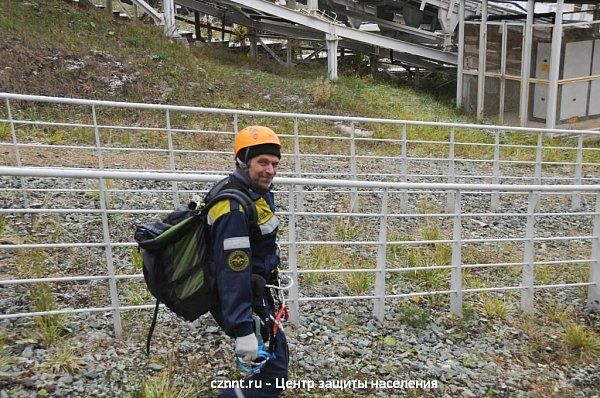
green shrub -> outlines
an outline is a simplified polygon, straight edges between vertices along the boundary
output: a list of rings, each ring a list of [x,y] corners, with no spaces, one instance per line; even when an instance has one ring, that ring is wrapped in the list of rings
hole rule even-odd
[[[418,329],[422,329],[426,328],[430,320],[431,313],[429,310],[414,306],[401,306],[398,311],[399,312],[398,316],[400,321],[404,324]]]

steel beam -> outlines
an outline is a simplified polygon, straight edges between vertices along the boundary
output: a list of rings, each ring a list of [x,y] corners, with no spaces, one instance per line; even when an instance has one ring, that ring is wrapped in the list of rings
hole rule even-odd
[[[338,37],[334,35],[327,34],[326,39],[328,58],[328,79],[334,81],[338,80],[337,67],[337,57],[338,41]]]
[[[266,43],[264,43],[260,37],[257,37],[257,43],[261,45],[265,51],[269,54],[279,63],[283,65],[287,65],[287,63],[280,58]]]
[[[164,24],[164,32],[167,37],[178,37],[177,30],[175,23],[175,15],[174,0],[163,0]]]
[[[482,6],[479,42],[479,53],[478,76],[477,106],[477,118],[483,120],[484,114],[485,79],[487,39],[487,24],[488,4],[487,0],[482,0],[481,6]]]
[[[457,75],[456,104],[457,108],[461,109],[462,105],[463,77],[464,51],[464,30],[465,8],[465,0],[460,0],[459,9],[459,21],[458,44],[458,52]]]
[[[160,26],[164,25],[164,14],[157,11],[144,0],[132,0],[133,4],[142,9],[146,13],[154,20],[155,24]],[[137,19],[137,12],[134,14]]]
[[[407,53],[440,61],[450,65],[456,65],[457,61],[456,54],[426,47],[398,40],[372,33],[362,31],[333,23],[330,21],[311,15],[304,14],[264,0],[225,0],[223,3],[249,8],[285,19],[291,22],[306,26],[322,32],[336,35],[340,38],[366,43],[378,47],[391,49],[395,51]]]
[[[533,21],[535,6],[535,0],[528,0],[527,7],[527,16],[523,34],[524,35],[523,44],[521,70],[520,102],[519,108],[520,122],[520,126],[526,127],[528,119],[529,86],[529,81],[531,65],[531,54],[533,30]]]
[[[504,124],[505,103],[506,83],[506,70],[507,48],[507,37],[508,31],[506,22],[502,22],[502,44],[501,51],[500,90],[499,98],[500,102],[499,107],[499,123]]]
[[[554,129],[556,125],[557,104],[558,90],[558,83],[560,68],[560,64],[562,40],[562,24],[564,4],[564,0],[558,0],[556,3],[556,13],[552,37],[549,79],[550,82],[548,87],[546,119],[546,129]]]

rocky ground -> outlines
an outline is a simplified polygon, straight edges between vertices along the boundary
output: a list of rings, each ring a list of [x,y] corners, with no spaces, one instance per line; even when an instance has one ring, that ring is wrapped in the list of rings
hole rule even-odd
[[[450,315],[447,297],[386,300],[385,323],[374,321],[371,300],[301,303],[299,325],[287,325],[291,354],[291,379],[298,381],[366,381],[423,380],[438,388],[398,389],[370,388],[320,389],[295,388],[286,392],[285,397],[410,397],[421,396],[444,397],[514,396],[549,397],[588,397],[600,394],[598,356],[572,349],[565,339],[569,318],[599,332],[600,318],[584,313],[586,293],[584,288],[536,290],[536,314],[532,317],[522,316],[518,310],[519,296],[515,291],[499,295],[506,312],[501,317],[485,306],[485,294],[465,294],[465,317],[461,320]],[[28,318],[0,320],[0,397],[108,397],[139,396],[142,384],[179,389],[204,397],[210,395],[212,380],[234,380],[241,375],[235,368],[230,341],[207,316],[193,323],[183,322],[166,311],[161,312],[150,357],[145,355],[145,338],[152,317],[149,309],[123,312],[123,339],[115,339],[111,314],[107,312],[75,314],[61,319],[54,342],[45,341],[39,322]],[[88,213],[34,217],[8,216],[2,243],[102,241],[100,218]],[[37,259],[33,254],[1,252],[0,273],[4,278],[33,277],[36,267],[42,264],[42,276],[105,274],[104,252],[99,249],[51,249]],[[61,208],[95,206],[97,201],[96,183],[58,180],[26,180],[28,187],[45,188],[67,186],[75,191],[67,194],[47,191],[29,196],[32,206]],[[377,217],[345,225],[345,232],[333,219],[299,218],[298,240],[333,239],[342,232],[361,240],[377,240]],[[105,282],[97,281],[57,284],[51,288],[56,307],[110,306]],[[525,217],[464,217],[463,237],[473,239],[487,237],[505,238],[524,237]],[[539,216],[536,236],[591,235],[592,222],[590,216]],[[464,245],[463,262],[523,261],[522,241],[497,245]],[[412,217],[389,220],[396,240],[421,238],[426,227],[435,226],[441,240],[451,238],[451,218],[429,220]],[[465,287],[515,286],[520,283],[520,271],[485,269],[465,271]],[[306,187],[305,208],[317,211],[347,211],[348,195],[326,189]],[[168,194],[124,194],[116,192],[110,194],[110,206],[115,209],[170,208]],[[590,242],[551,242],[536,245],[536,259],[589,258]],[[353,294],[346,279],[329,277],[310,279],[302,277],[301,296],[327,296]],[[6,314],[33,310],[31,285],[0,287],[0,303]],[[447,279],[433,286],[420,279],[393,274],[388,275],[387,288],[390,293],[448,289]],[[446,194],[414,193],[409,196],[408,213],[438,213],[446,211]],[[548,284],[587,281],[587,266],[563,266],[559,270],[535,275]],[[110,219],[113,242],[131,242],[132,225],[148,215],[113,214]],[[139,282],[120,281],[121,301],[126,304],[152,304]],[[335,262],[374,261],[374,250],[354,247],[333,251]],[[130,247],[114,248],[116,273],[137,274]],[[463,211],[469,213],[489,212],[489,195],[464,194]],[[570,196],[544,196],[539,211],[570,211]],[[167,183],[111,181],[110,189],[171,189]],[[527,195],[507,195],[502,198],[503,211],[521,213],[527,210]],[[378,213],[380,202],[378,194],[362,194],[360,205],[362,211]],[[20,197],[16,191],[3,191],[5,207],[19,207]],[[406,251],[388,256],[389,266],[406,266]],[[314,253],[302,248],[299,261],[306,267]],[[583,211],[593,211],[594,197],[583,196]],[[392,194],[389,210],[400,214],[399,197]],[[427,174],[444,174],[443,166],[429,165]],[[193,191],[202,188],[196,184],[180,184],[180,189]],[[287,218],[282,216],[282,240],[286,240]],[[280,193],[281,210],[286,211],[287,199],[284,193]],[[3,179],[6,186],[18,187],[18,180]],[[331,170],[331,164],[312,165],[317,170]],[[423,171],[422,165],[411,165],[414,175]],[[433,247],[421,252],[424,256],[437,254]],[[485,174],[487,170],[468,169],[469,174]],[[513,174],[529,172],[514,168]],[[364,294],[370,294],[369,279]]]

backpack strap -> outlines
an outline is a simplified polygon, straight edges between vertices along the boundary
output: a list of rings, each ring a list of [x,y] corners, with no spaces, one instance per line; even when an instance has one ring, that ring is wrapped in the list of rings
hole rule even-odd
[[[244,211],[248,218],[250,224],[255,225],[258,221],[258,217],[256,209],[254,203],[249,196],[240,191],[236,189],[224,189],[217,194],[207,202],[202,211],[207,212],[215,204],[220,201],[224,199],[231,199],[239,203],[243,207]]]
[[[243,208],[251,225],[256,225],[258,221],[257,211],[253,201],[246,192],[247,190],[247,186],[241,182],[229,177],[226,177],[215,184],[204,198],[205,205],[202,209],[203,212],[207,212],[216,203],[224,199],[232,199],[239,203]]]
[[[146,352],[148,356],[150,353],[150,346],[153,333],[156,325],[159,307],[160,302],[159,299],[156,299],[156,303],[153,318],[147,338],[146,347]]]

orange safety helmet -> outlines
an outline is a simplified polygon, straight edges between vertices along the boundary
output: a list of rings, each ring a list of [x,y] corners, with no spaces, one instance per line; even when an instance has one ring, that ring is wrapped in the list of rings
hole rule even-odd
[[[251,147],[267,144],[274,144],[280,149],[282,145],[276,133],[270,128],[262,126],[248,126],[237,133],[234,146],[234,158],[237,158],[240,150]]]

